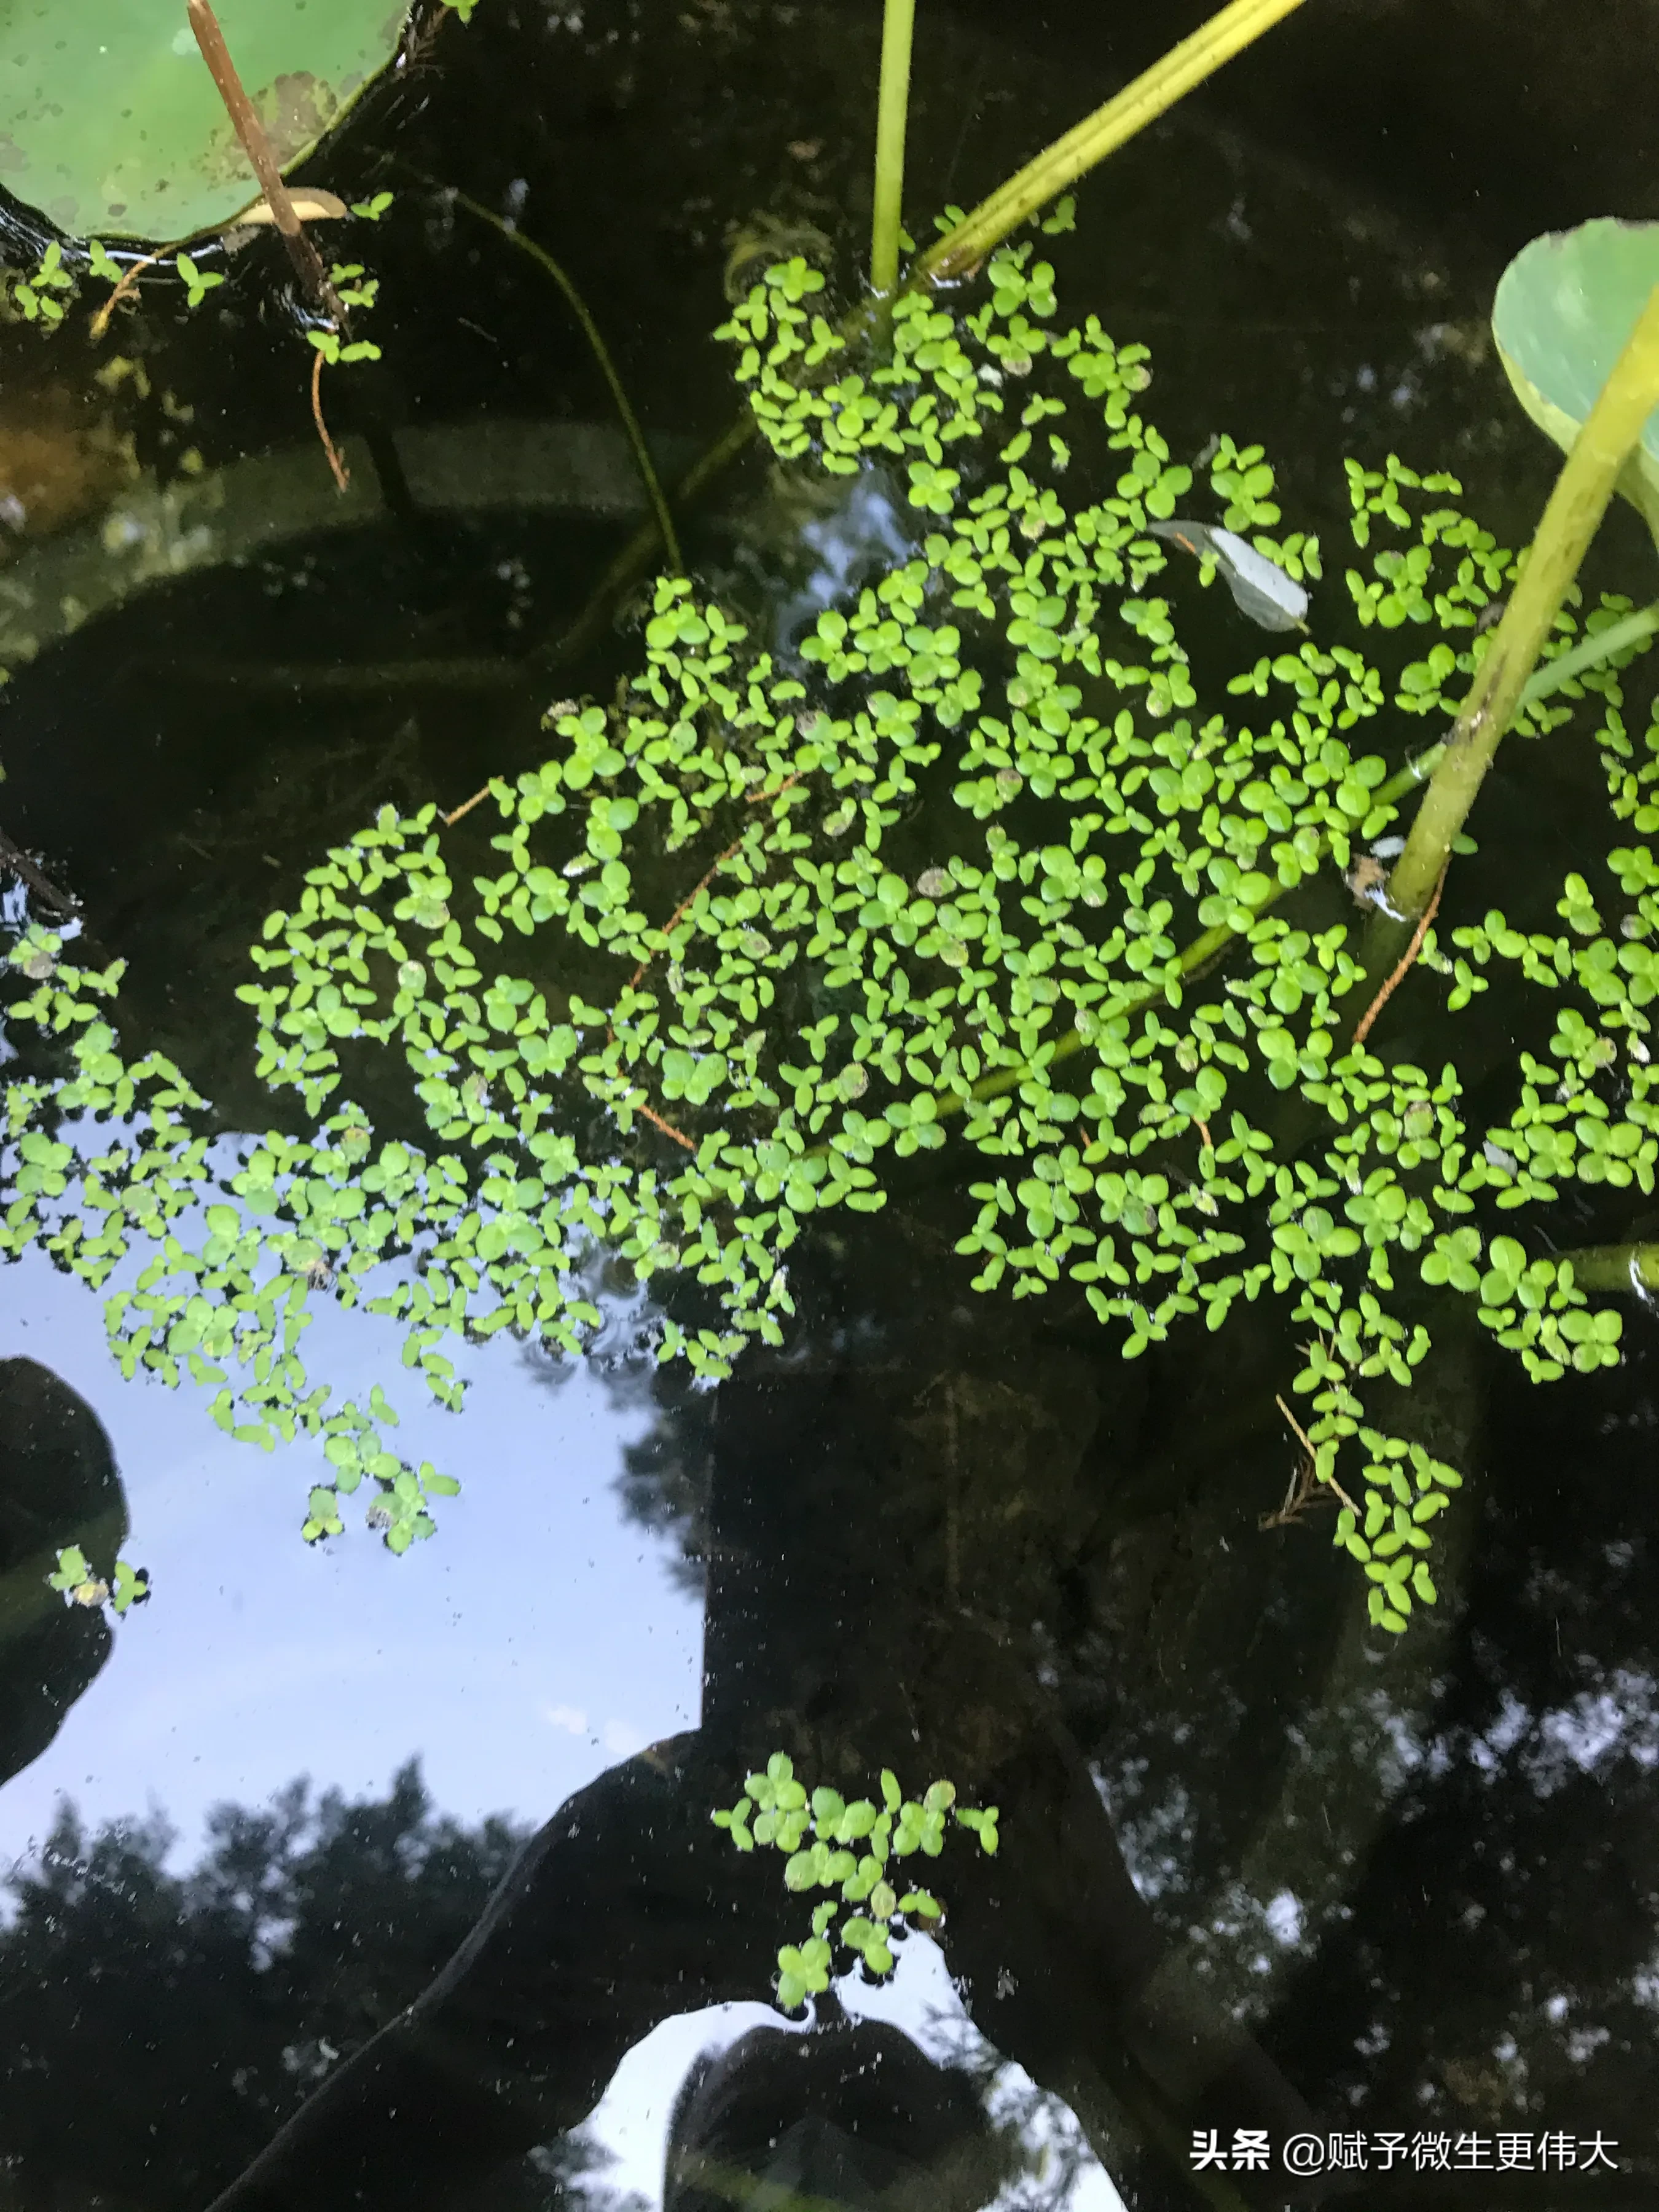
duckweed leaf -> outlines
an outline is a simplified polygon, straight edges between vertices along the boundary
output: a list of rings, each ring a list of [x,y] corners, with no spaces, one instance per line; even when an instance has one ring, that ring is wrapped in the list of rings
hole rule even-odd
[[[821,1216],[879,1214],[900,1161],[955,1147],[956,1253],[981,1294],[1083,1300],[1128,1358],[1265,1296],[1279,1299],[1297,1343],[1309,1499],[1342,1486],[1332,1530],[1383,1634],[1436,1601],[1432,1547],[1462,1476],[1366,1414],[1370,1384],[1408,1385],[1431,1349],[1424,1290],[1461,1296],[1536,1382],[1616,1364],[1622,1327],[1547,1247],[1535,1209],[1585,1194],[1652,1193],[1659,1164],[1650,1009],[1659,995],[1659,738],[1630,730],[1619,674],[1642,647],[1618,598],[1564,613],[1548,647],[1574,674],[1522,710],[1530,731],[1578,718],[1600,750],[1622,844],[1577,866],[1526,924],[1446,913],[1424,939],[1408,987],[1457,1012],[1503,976],[1515,1004],[1511,1091],[1477,1118],[1455,1061],[1425,1068],[1346,1048],[1365,971],[1344,915],[1418,779],[1389,760],[1403,720],[1455,708],[1516,557],[1463,509],[1455,477],[1347,459],[1356,645],[1284,637],[1200,698],[1170,540],[1219,567],[1258,620],[1288,621],[1320,550],[1285,520],[1263,449],[1221,438],[1208,459],[1222,526],[1177,521],[1194,478],[1143,410],[1150,357],[1090,318],[1061,325],[1053,271],[1031,242],[997,249],[971,294],[896,301],[891,351],[876,359],[829,327],[804,263],[753,284],[721,332],[762,433],[780,459],[918,493],[887,567],[821,610],[787,666],[684,576],[652,587],[637,665],[613,698],[550,708],[545,759],[495,783],[467,829],[392,806],[321,854],[261,932],[241,988],[258,1079],[292,1093],[303,1130],[224,1138],[184,1071],[159,1053],[130,1060],[118,1033],[120,969],[80,967],[73,939],[14,926],[3,968],[9,1034],[34,1024],[54,1073],[6,1075],[0,1255],[34,1247],[103,1293],[111,1351],[124,1373],[200,1387],[216,1425],[262,1449],[304,1437],[314,1449],[301,1534],[331,1541],[361,1489],[365,1522],[394,1553],[428,1538],[453,1479],[402,1456],[385,1377],[360,1401],[312,1372],[305,1333],[323,1300],[366,1309],[398,1332],[405,1382],[453,1409],[465,1396],[456,1346],[506,1334],[579,1358],[601,1324],[599,1270],[650,1285],[653,1351],[712,1382],[791,1327],[793,1248]],[[735,1848],[781,1850],[801,1882],[884,1917],[893,1863],[939,1856],[957,1824],[997,1850],[994,1812],[968,1820],[941,1791],[814,1799],[781,1753],[749,1783]],[[387,1141],[349,1092],[359,1073],[396,1104],[400,1135]],[[74,283],[56,247],[29,282],[40,315]],[[1294,1091],[1304,1133],[1285,1144],[1273,1102]],[[1322,877],[1330,904],[1279,902]],[[373,282],[343,262],[336,279],[365,299]]]
[[[855,1863],[852,1853],[833,1848],[852,1818],[878,1843],[893,1809],[877,1816],[872,1800],[854,1800],[849,1806],[835,1789],[822,1784],[805,1795],[798,1818],[811,1824],[817,1840],[802,1849],[805,1826],[787,1836],[763,1827],[769,1816],[757,1821],[752,1837],[744,1824],[760,1777],[751,1774],[736,1808],[713,1812],[713,1823],[728,1831],[738,1850],[750,1850],[770,1842],[785,1853],[784,1880],[792,1893],[840,1883],[842,1903],[868,1905],[841,1920],[839,1940],[878,1978],[892,1972],[891,1923],[897,1914],[930,1927],[942,1922],[945,1907],[931,1892],[916,1887],[900,1894],[880,1875],[878,1857],[869,1855]],[[827,1936],[839,1909],[833,1897],[815,1905],[811,1917],[811,1942],[779,1952],[778,2002],[784,2010],[795,2009],[809,1994],[826,1987],[833,1954]],[[903,1801],[895,1775],[883,1770],[883,1795],[920,1820],[939,1823],[941,1834],[947,1809],[955,1805],[956,1790],[949,1781],[935,1781],[920,1802]],[[799,1788],[787,1754],[774,1753],[768,1765],[767,1784]],[[956,1818],[964,1826],[990,1827],[994,1850],[996,1809],[958,1808]]]

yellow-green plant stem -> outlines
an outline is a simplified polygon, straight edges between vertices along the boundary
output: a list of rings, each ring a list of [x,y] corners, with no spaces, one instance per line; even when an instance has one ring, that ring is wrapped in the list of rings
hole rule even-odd
[[[1613,1245],[1581,1249],[1561,1255],[1560,1264],[1571,1263],[1575,1285],[1585,1291],[1641,1293],[1659,1291],[1659,1243],[1634,1242]]]
[[[1010,180],[915,262],[905,280],[904,290],[928,289],[970,269],[1023,220],[1164,112],[1216,69],[1303,3],[1303,0],[1237,0]],[[642,575],[660,538],[658,525],[647,521],[619,552],[577,617],[548,657],[550,663],[566,660],[602,629],[611,599]],[[724,436],[694,471],[700,486],[744,448],[755,433],[754,418],[746,406],[738,427]],[[869,327],[874,319],[872,303],[863,302],[843,320],[842,334],[848,337]]]
[[[1659,602],[1622,618],[1535,672],[1523,687],[1517,705],[1533,704],[1588,669],[1659,629]],[[1219,956],[1242,934],[1230,924],[1219,924],[1204,933],[1177,956],[1173,973],[1099,1009],[1095,1019],[1101,1024],[1134,1014],[1163,1000],[1167,981],[1186,978]],[[1372,797],[1373,808],[1390,805],[1434,776],[1448,751],[1449,740],[1425,750],[1376,788]],[[981,1079],[969,1094],[974,1103],[1006,1094],[1029,1078],[1031,1062]],[[1091,1040],[1073,1028],[1055,1037],[1045,1064],[1068,1058],[1088,1047]],[[1253,919],[1265,914],[1296,887],[1275,883],[1249,910]],[[960,1109],[968,1103],[957,1093],[940,1097],[936,1109],[940,1117]],[[1328,856],[1328,846],[1321,840],[1320,860]]]
[[[574,281],[550,253],[484,204],[463,191],[437,185],[432,179],[422,179],[435,189],[450,191],[455,203],[498,232],[507,241],[536,262],[556,283],[581,327],[611,392],[653,515],[652,543],[659,539],[676,568],[684,567],[684,562],[670,508],[650,457],[644,435],[605,342]]]
[[[915,5],[915,0],[884,0],[884,21],[877,125],[870,280],[878,300],[890,300],[897,284],[906,137]]]
[[[1530,705],[1659,629],[1659,602],[1623,617],[1534,672],[1522,688],[1519,705]],[[1224,922],[1204,932],[1177,955],[1173,967],[1158,979],[1095,1010],[1091,1029],[1136,1014],[1163,1000],[1170,981],[1185,980],[1224,954],[1247,933]],[[936,1101],[936,1115],[941,1119],[1018,1089],[1039,1065],[1053,1065],[1091,1048],[1092,1037],[1073,1027],[1059,1034],[1045,1047],[1041,1061],[1029,1060],[980,1079],[966,1094],[945,1093]],[[1431,780],[1448,752],[1448,741],[1439,742],[1417,755],[1372,793],[1372,811],[1393,805]],[[1307,879],[1304,876],[1295,886],[1275,883],[1247,910],[1254,922]],[[1654,1255],[1655,1287],[1659,1289],[1659,1246],[1618,1248],[1620,1251],[1644,1249]],[[1328,858],[1329,844],[1321,840],[1318,860]],[[811,1147],[805,1157],[822,1156],[828,1146]],[[1610,1287],[1629,1287],[1624,1277]]]
[[[1389,884],[1389,904],[1407,926],[1424,910],[1504,732],[1512,720],[1568,588],[1574,580],[1621,473],[1659,399],[1659,288],[1656,288],[1561,469],[1516,586],[1461,711]]]
[[[1600,665],[1617,653],[1642,641],[1659,629],[1659,601],[1635,611],[1584,639],[1580,644],[1536,668],[1524,686],[1520,704],[1526,706],[1549,695],[1587,669]]]
[[[1185,94],[1301,5],[1304,0],[1231,0],[1231,3],[1014,175],[924,254],[910,276],[910,286],[929,285],[968,273],[1014,228],[1180,100]]]

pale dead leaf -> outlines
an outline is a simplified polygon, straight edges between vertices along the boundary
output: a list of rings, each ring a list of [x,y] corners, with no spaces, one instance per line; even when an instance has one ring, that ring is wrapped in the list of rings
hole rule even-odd
[[[319,188],[300,188],[289,193],[296,212],[302,221],[344,218],[349,213],[346,204],[337,196]],[[232,228],[274,224],[276,219],[267,202],[262,198],[234,218]]]

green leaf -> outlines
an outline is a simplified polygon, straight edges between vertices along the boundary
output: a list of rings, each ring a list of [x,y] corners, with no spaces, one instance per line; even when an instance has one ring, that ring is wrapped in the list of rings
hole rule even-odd
[[[83,1552],[79,1547],[71,1545],[58,1551],[57,1570],[46,1578],[50,1586],[56,1590],[67,1591],[87,1581],[90,1571]]]
[[[1659,278],[1659,222],[1600,217],[1533,240],[1510,261],[1498,287],[1491,319],[1498,352],[1516,395],[1534,422],[1565,452],[1570,449]],[[1620,480],[1620,490],[1659,528],[1659,422],[1650,416],[1638,450]]]
[[[7,67],[0,101],[0,141],[8,145],[7,188],[69,236],[174,241],[222,228],[258,197],[240,158],[226,157],[230,139],[222,101],[175,0],[76,0],[73,38],[65,38],[58,10],[8,0],[0,8]],[[322,9],[300,0],[222,0],[220,13],[229,49],[284,170],[301,161],[395,54],[402,35],[402,15],[380,0],[331,0]]]

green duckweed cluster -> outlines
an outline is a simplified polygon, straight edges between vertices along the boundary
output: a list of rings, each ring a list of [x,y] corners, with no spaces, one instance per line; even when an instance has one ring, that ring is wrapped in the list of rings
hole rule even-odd
[[[118,1560],[114,1570],[112,1587],[95,1573],[80,1547],[72,1544],[60,1551],[57,1570],[46,1577],[48,1585],[66,1596],[70,1601],[92,1609],[107,1603],[118,1616],[147,1600],[149,1592],[148,1575],[124,1559]]]
[[[901,1891],[890,1877],[892,1861],[915,1855],[938,1859],[945,1846],[947,1820],[976,1835],[983,1853],[994,1856],[1000,1845],[998,1807],[976,1809],[957,1807],[956,1788],[947,1780],[935,1781],[918,1800],[906,1800],[892,1771],[880,1772],[881,1803],[872,1798],[848,1801],[830,1787],[809,1788],[796,1778],[791,1758],[780,1751],[769,1757],[764,1771],[748,1775],[737,1806],[712,1814],[741,1852],[769,1847],[785,1855],[784,1881],[791,1893],[838,1892],[813,1907],[809,1939],[779,1949],[776,1988],[781,2008],[791,2012],[828,1987],[835,1953],[829,1936],[842,1905],[855,1907],[834,1932],[878,1979],[893,1972],[895,1927],[938,1925],[945,1908],[929,1891],[915,1886]]]
[[[1408,1382],[1431,1349],[1422,1286],[1463,1291],[1536,1381],[1617,1362],[1620,1323],[1501,1215],[1600,1182],[1652,1193],[1659,1127],[1648,1048],[1659,867],[1645,844],[1613,850],[1598,882],[1567,878],[1555,934],[1515,930],[1502,914],[1427,938],[1412,987],[1464,1007],[1504,969],[1547,998],[1504,1121],[1472,1121],[1458,1066],[1391,1062],[1346,1042],[1364,1003],[1349,875],[1418,781],[1400,758],[1401,718],[1449,713],[1485,647],[1479,617],[1514,574],[1514,557],[1459,508],[1454,478],[1347,464],[1355,555],[1346,584],[1361,634],[1420,633],[1422,657],[1389,665],[1313,635],[1200,679],[1182,633],[1256,636],[1206,590],[1215,564],[1170,550],[1148,527],[1198,503],[1297,578],[1322,579],[1319,544],[1282,523],[1262,449],[1220,439],[1200,472],[1142,415],[1148,356],[1087,322],[1060,327],[1052,268],[1027,244],[994,254],[969,299],[902,298],[886,356],[848,343],[811,303],[824,281],[801,259],[770,270],[722,329],[764,434],[791,467],[882,471],[915,521],[913,554],[818,621],[787,662],[680,576],[656,584],[639,669],[615,703],[555,709],[546,763],[492,787],[491,860],[458,876],[459,839],[431,807],[380,816],[308,871],[298,902],[268,917],[246,987],[260,1077],[298,1094],[316,1133],[210,1140],[186,1077],[155,1054],[127,1066],[107,1012],[118,976],[77,969],[38,927],[9,956],[34,988],[9,1009],[60,1040],[65,1071],[9,1084],[7,1252],[34,1244],[100,1288],[123,1369],[200,1382],[222,1426],[262,1446],[306,1432],[325,1454],[303,1533],[332,1534],[356,1488],[394,1549],[427,1534],[448,1477],[398,1455],[387,1397],[337,1402],[301,1352],[317,1299],[367,1308],[403,1332],[402,1363],[446,1406],[460,1402],[452,1341],[511,1331],[577,1356],[601,1322],[581,1271],[597,1245],[671,1288],[656,1348],[712,1380],[789,1323],[791,1250],[819,1215],[878,1212],[903,1162],[952,1144],[972,1160],[957,1246],[976,1291],[1024,1298],[1078,1290],[1133,1358],[1184,1322],[1218,1330],[1241,1302],[1280,1299],[1306,1350],[1291,1387],[1378,1626],[1396,1632],[1434,1595],[1431,1530],[1460,1474],[1367,1415],[1368,1385]],[[1627,735],[1620,675],[1634,647],[1581,671],[1521,720],[1534,736],[1589,710],[1607,764],[1614,813],[1638,833],[1659,822],[1659,725]],[[1582,649],[1629,608],[1616,599],[1559,621],[1552,652]],[[358,1098],[392,1086],[427,1133],[383,1138]]]

